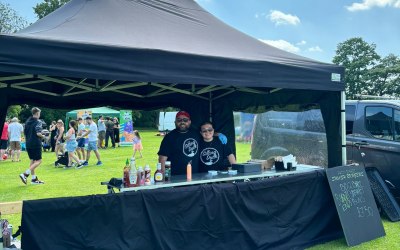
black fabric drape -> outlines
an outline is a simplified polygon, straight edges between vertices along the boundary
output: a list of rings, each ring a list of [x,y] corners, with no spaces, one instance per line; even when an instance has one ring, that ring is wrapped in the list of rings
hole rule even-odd
[[[23,229],[22,249],[188,249],[300,249],[337,238],[343,235],[324,171],[315,171],[310,173],[250,182],[210,184],[177,188],[167,188],[117,194],[27,201],[23,203],[22,225]]]
[[[8,91],[4,88],[0,90],[0,131],[2,131],[4,126],[4,122],[6,118],[8,106],[9,106]]]
[[[328,167],[333,167],[342,165],[341,136],[341,101],[340,103],[341,96],[340,92],[331,92],[323,98],[320,103],[321,107],[321,112],[323,117],[327,139],[328,145]]]

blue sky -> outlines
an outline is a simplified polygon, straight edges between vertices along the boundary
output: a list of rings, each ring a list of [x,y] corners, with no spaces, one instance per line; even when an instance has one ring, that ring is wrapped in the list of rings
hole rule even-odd
[[[400,56],[400,0],[264,0],[196,0],[200,5],[226,23],[249,35],[279,48],[304,56],[325,62],[331,62],[338,44],[350,38],[361,37],[365,42],[377,44],[376,50],[379,55],[386,56],[390,53]],[[23,17],[33,23],[36,19],[33,11],[33,7],[44,0],[0,0],[2,3],[7,3]]]

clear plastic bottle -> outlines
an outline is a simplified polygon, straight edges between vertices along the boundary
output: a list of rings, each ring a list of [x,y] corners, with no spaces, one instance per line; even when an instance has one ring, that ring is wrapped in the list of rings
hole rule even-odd
[[[161,168],[161,163],[157,163],[157,165],[156,169],[157,169],[154,174],[154,182],[157,183],[162,182],[163,180],[163,174]]]
[[[139,186],[143,186],[145,181],[144,175],[144,171],[142,166],[140,166],[138,167],[137,176],[138,176],[137,181],[137,185]]]
[[[137,185],[137,171],[135,162],[135,158],[133,156],[130,160],[129,181],[130,188],[131,187],[136,187]]]
[[[170,161],[166,161],[165,164],[165,171],[164,175],[165,181],[170,181],[171,175],[171,163]]]
[[[144,185],[151,185],[151,170],[148,164],[147,163],[144,169],[144,176],[145,180]]]

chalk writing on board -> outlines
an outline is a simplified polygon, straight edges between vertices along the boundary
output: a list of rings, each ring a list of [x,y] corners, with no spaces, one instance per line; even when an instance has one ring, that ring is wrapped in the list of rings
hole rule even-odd
[[[364,195],[364,189],[362,182],[359,178],[364,176],[364,172],[354,169],[349,169],[347,170],[339,171],[337,175],[331,177],[331,182],[340,181],[339,186],[340,192],[335,193],[334,196],[335,200],[338,202],[339,206],[344,212],[349,211],[353,206],[357,211],[358,217],[361,218],[373,216],[373,211],[371,207],[365,205],[366,203],[366,199]]]

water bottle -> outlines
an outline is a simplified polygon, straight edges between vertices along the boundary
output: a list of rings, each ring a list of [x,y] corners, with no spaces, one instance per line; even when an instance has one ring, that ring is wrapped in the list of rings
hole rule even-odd
[[[164,175],[165,181],[170,181],[171,175],[171,163],[170,161],[166,161],[165,164],[165,171]]]
[[[135,158],[133,156],[130,160],[130,164],[129,177],[129,185],[130,187],[134,187],[138,186],[137,179],[137,171],[135,162]]]

